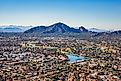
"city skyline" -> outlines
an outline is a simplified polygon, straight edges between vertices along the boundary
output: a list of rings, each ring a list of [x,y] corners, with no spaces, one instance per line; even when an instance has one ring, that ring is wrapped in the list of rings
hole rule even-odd
[[[78,27],[83,26],[92,28],[105,29],[121,29],[121,0],[76,0],[78,1],[72,0],[18,0],[0,0],[0,25],[30,25],[34,26],[43,25],[47,26],[58,22],[61,22],[73,27]]]

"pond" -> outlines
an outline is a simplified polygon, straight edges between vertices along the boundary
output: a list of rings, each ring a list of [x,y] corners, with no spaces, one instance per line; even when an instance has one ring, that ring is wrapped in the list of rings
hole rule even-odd
[[[89,59],[75,54],[67,54],[67,56],[69,60],[70,63],[73,63],[81,61],[83,61]]]

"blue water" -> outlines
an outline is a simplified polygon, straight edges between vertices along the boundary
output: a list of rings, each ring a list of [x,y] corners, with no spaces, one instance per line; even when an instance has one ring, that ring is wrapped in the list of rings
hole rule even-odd
[[[83,57],[78,55],[72,54],[67,54],[67,56],[69,60],[70,63],[74,63],[79,61],[83,61],[87,59]]]

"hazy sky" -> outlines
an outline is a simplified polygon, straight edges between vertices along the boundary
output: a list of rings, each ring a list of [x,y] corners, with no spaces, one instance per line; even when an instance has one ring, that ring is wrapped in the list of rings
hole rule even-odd
[[[70,26],[74,27],[78,27],[82,25],[88,27],[94,27],[104,29],[121,29],[121,0],[0,0],[0,25],[49,25],[58,22],[62,22]]]

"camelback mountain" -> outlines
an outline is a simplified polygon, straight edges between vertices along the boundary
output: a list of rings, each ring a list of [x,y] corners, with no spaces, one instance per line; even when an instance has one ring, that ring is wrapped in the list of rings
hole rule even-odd
[[[61,22],[48,26],[38,26],[30,29],[24,32],[25,33],[36,33],[41,34],[45,34],[49,33],[47,34],[52,33],[58,34],[69,33],[75,33],[88,32],[88,30],[83,27],[79,27],[79,29],[77,29],[70,27],[63,23],[59,23]]]
[[[30,36],[43,36],[41,35],[48,36],[56,36],[60,35],[65,36],[63,35],[70,36],[71,35],[72,36],[87,37],[92,37],[107,36],[112,36],[116,35],[120,36],[121,35],[120,31],[121,32],[120,30],[116,31],[111,31],[113,32],[108,31],[102,32],[91,31],[82,26],[77,28],[74,28],[67,25],[63,23],[59,22],[60,23],[56,23],[52,25],[48,26],[40,26],[34,27],[30,29],[25,31],[23,34],[23,35]]]

